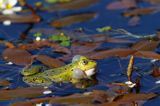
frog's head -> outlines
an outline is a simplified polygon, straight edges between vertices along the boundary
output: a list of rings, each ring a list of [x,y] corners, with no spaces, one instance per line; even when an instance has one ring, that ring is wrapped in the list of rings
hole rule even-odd
[[[85,77],[90,77],[94,74],[95,74],[96,69],[95,71],[95,69],[97,64],[96,61],[91,60],[84,56],[77,55],[73,57],[72,62],[75,62],[76,66],[74,67],[82,71],[83,72],[85,72],[83,73],[87,76]]]

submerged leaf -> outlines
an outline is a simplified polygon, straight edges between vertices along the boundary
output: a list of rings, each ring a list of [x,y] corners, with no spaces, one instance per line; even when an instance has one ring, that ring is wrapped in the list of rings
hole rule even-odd
[[[51,23],[51,26],[58,28],[64,27],[72,24],[83,22],[87,21],[95,17],[96,15],[96,13],[82,13],[84,14],[79,14],[68,16],[55,20],[54,19]]]
[[[50,57],[46,55],[38,55],[37,54],[36,59],[46,65],[51,68],[55,68],[60,67],[65,65],[65,63],[57,59]]]
[[[4,50],[2,54],[3,57],[6,61],[11,62],[17,65],[25,65],[26,66],[32,64],[33,60],[32,55],[27,51],[22,49],[16,48],[8,48]]]
[[[26,88],[19,88],[11,90],[0,90],[0,96],[1,94],[0,99],[1,100],[11,100],[19,98],[32,98],[43,95],[43,91],[45,91],[45,89],[40,87],[30,87]]]

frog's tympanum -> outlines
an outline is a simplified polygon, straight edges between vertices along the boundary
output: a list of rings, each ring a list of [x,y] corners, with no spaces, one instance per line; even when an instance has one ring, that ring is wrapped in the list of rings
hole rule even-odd
[[[72,82],[74,84],[78,82],[83,79],[90,79],[92,75],[96,74],[95,73],[95,71],[96,65],[97,65],[95,61],[91,60],[86,57],[78,55],[77,55],[73,57],[72,61],[73,62],[69,64],[61,67],[47,70],[41,71],[42,72],[36,71],[40,69],[40,67],[33,67],[30,69],[25,69],[21,72],[24,77],[23,76],[23,81],[30,85],[37,85],[48,86],[52,84],[52,82],[57,82],[55,83],[64,82]]]

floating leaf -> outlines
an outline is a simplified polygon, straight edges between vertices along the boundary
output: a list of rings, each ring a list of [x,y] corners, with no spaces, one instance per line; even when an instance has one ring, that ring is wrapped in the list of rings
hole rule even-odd
[[[49,47],[54,48],[55,53],[56,52],[59,52],[69,54],[71,53],[69,49],[61,46],[57,43],[55,42],[51,42],[47,40],[42,41],[34,42],[30,44],[25,44],[19,45],[19,48],[28,50],[32,50],[37,49],[48,46]]]
[[[19,88],[11,90],[0,90],[0,96],[1,94],[0,99],[1,100],[11,100],[19,98],[32,98],[43,95],[43,92],[46,90],[44,88],[38,87],[30,87],[26,88]]]
[[[129,55],[133,54],[137,51],[136,50],[130,49],[121,48],[117,48],[117,49],[106,50],[91,52],[93,53],[88,53],[87,56],[92,59],[102,59],[115,56],[121,57],[125,57]]]
[[[143,40],[138,42],[134,44],[133,44],[131,48],[133,49],[145,51],[151,51],[155,50],[159,43],[159,41]]]
[[[160,55],[154,52],[150,51],[139,51],[135,53],[134,56],[140,57],[143,58],[141,57],[145,58],[156,59],[160,59]]]
[[[52,11],[67,10],[74,10],[84,8],[88,6],[92,5],[98,2],[100,0],[74,0],[71,2],[60,4],[51,5],[48,10],[48,11]]]
[[[137,5],[136,6],[136,1],[134,0],[119,0],[121,1],[117,1],[111,2],[111,3],[107,5],[107,9],[112,10],[119,9],[123,9],[127,8],[127,9],[136,7]]]
[[[139,24],[140,18],[139,16],[134,16],[129,20],[128,25],[131,26],[135,26]]]
[[[11,83],[7,80],[0,80],[0,86],[9,86]]]
[[[117,98],[114,98],[116,99],[112,102],[108,103],[104,103],[100,106],[118,106],[123,105],[128,103],[132,103],[134,101],[142,101],[143,100],[144,101],[152,98],[158,96],[154,93],[145,93],[147,94],[143,93],[138,94],[132,93],[128,94],[126,94],[122,95]]]
[[[40,17],[38,16],[33,15],[31,16],[32,15],[28,16],[19,15],[15,15],[11,14],[13,15],[0,15],[0,22],[7,21],[5,20],[9,20],[13,23],[36,23],[40,22]]]
[[[49,97],[45,98],[41,98],[33,99],[25,101],[21,101],[17,102],[11,104],[10,106],[35,106],[35,105],[40,103],[49,102],[49,100],[53,97]]]
[[[50,57],[46,55],[38,55],[37,54],[36,59],[46,65],[51,68],[55,68],[60,67],[65,65],[65,63],[57,59]]]
[[[52,26],[58,28],[64,27],[72,24],[83,22],[87,21],[95,17],[96,15],[96,13],[85,13],[81,14],[78,14],[64,17],[53,21],[51,23]]]
[[[3,57],[6,61],[11,62],[17,65],[25,65],[26,66],[32,64],[33,60],[32,56],[28,51],[17,48],[8,48],[4,50],[2,54]]]
[[[147,8],[138,8],[124,12],[122,15],[125,17],[135,16],[142,15],[150,14],[154,12],[155,12],[159,11],[157,10],[158,6],[157,8],[153,7],[149,7]]]

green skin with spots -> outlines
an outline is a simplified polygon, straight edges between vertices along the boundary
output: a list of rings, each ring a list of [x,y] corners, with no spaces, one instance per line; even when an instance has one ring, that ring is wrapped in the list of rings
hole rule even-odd
[[[58,68],[46,70],[42,72],[38,72],[37,70],[39,70],[39,67],[30,69],[31,70],[24,70],[20,73],[25,76],[23,77],[23,81],[30,85],[37,85],[48,86],[52,84],[52,82],[57,82],[55,83],[64,82],[69,82],[76,83],[80,81],[80,79],[73,78],[73,70],[78,69],[79,69],[84,72],[90,69],[95,68],[97,64],[96,63],[96,62],[87,58],[83,56],[82,56],[79,58],[80,59],[69,64]],[[89,75],[88,79],[90,77]]]

